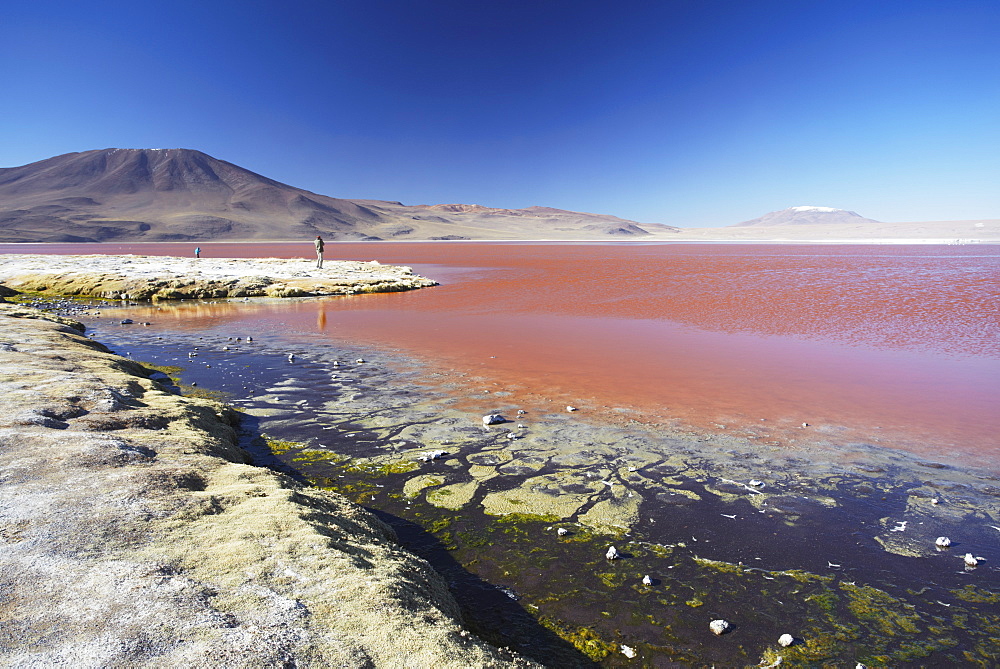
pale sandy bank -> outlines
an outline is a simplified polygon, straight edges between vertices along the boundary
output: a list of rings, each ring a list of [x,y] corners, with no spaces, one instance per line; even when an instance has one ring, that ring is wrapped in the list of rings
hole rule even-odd
[[[0,255],[0,281],[15,290],[68,295],[78,295],[139,300],[264,296],[277,297],[350,294],[403,291],[435,285],[433,281],[414,274],[409,267],[383,265],[375,261],[326,261],[322,269],[315,268],[315,260],[266,258],[260,259],[234,258],[184,258],[165,256],[57,255]]]
[[[0,561],[0,664],[7,666],[135,667],[265,667],[404,667],[535,666],[512,653],[493,648],[462,628],[459,611],[443,579],[424,562],[398,547],[393,531],[367,511],[336,494],[302,486],[286,476],[250,464],[237,442],[234,414],[219,403],[173,395],[133,363],[112,354],[71,327],[14,305],[0,305]]]

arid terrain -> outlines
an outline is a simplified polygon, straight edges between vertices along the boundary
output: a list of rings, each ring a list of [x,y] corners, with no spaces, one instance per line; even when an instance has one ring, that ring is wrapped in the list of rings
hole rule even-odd
[[[290,186],[197,151],[185,149],[107,149],[62,155],[20,167],[0,169],[0,242],[200,241],[309,239],[319,234],[330,240],[429,239],[512,239],[535,238],[572,239],[658,238],[672,235],[677,229],[659,224],[641,224],[612,216],[566,211],[551,208],[501,209],[470,205],[406,206],[398,202],[333,198]]]
[[[131,242],[286,241],[310,239],[319,234],[330,240],[559,240],[686,241],[929,241],[939,243],[1000,241],[1000,219],[972,221],[878,222],[849,211],[819,206],[797,206],[721,227],[692,228],[679,221],[646,223],[623,219],[612,215],[569,211],[542,206],[515,209],[466,204],[407,205],[396,201],[330,197],[287,185],[233,164],[191,149],[104,149],[61,155],[19,167],[0,168],[0,242]]]

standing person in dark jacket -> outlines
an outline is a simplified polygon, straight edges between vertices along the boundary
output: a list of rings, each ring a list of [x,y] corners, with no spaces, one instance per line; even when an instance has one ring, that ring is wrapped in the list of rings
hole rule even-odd
[[[317,268],[322,268],[323,264],[324,241],[318,234],[314,242],[317,256]]]

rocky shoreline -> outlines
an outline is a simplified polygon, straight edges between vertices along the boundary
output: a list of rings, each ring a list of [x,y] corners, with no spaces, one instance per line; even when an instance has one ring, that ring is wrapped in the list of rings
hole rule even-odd
[[[256,297],[293,297],[406,291],[436,285],[434,281],[414,274],[409,267],[383,265],[376,261],[327,261],[323,269],[315,268],[315,260],[267,258],[184,258],[164,256],[54,255],[0,255],[0,281],[12,289],[24,292],[44,292],[48,294],[146,301],[209,298]]]
[[[0,546],[0,657],[4,666],[334,666],[495,667],[536,666],[512,652],[492,647],[462,627],[459,610],[444,581],[427,563],[400,548],[392,530],[372,514],[337,494],[301,485],[288,476],[253,465],[240,445],[235,412],[213,401],[175,395],[139,365],[112,354],[64,320],[12,305],[0,305],[0,387],[5,395],[0,430]]]

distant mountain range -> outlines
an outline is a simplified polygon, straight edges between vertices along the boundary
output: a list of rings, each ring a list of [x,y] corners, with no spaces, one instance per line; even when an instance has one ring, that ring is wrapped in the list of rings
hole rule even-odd
[[[20,167],[0,168],[0,242],[74,242],[292,240],[322,236],[331,240],[529,239],[600,239],[665,237],[676,233],[679,229],[661,224],[643,224],[610,216],[539,207],[504,209],[458,204],[408,206],[392,201],[341,199],[318,194],[284,184],[195,150],[185,149],[106,149],[61,155]]]
[[[878,221],[865,218],[852,211],[818,206],[796,206],[787,209],[771,212],[758,218],[735,224],[729,227],[764,226],[811,225],[830,225],[849,224],[853,225],[870,223],[878,226]]]
[[[708,241],[915,239],[1000,240],[1000,220],[880,223],[851,211],[821,206],[796,206],[726,227],[684,228],[635,222],[608,215],[577,212],[537,206],[520,209],[493,208],[472,204],[406,205],[393,201],[334,198],[287,185],[193,149],[106,149],[61,155],[20,167],[0,168],[0,242],[276,241],[313,239],[318,234],[329,240],[641,240]]]

